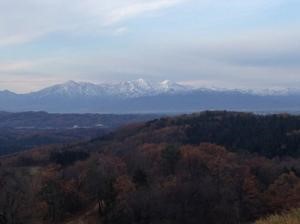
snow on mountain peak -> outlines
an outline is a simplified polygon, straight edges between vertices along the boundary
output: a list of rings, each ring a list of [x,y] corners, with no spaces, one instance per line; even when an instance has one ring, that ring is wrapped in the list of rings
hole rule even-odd
[[[66,82],[61,85],[70,86],[74,86],[79,84],[79,83],[72,80],[70,80]]]
[[[168,85],[172,83],[170,80],[165,80],[161,82],[161,84],[166,85]]]
[[[160,82],[150,82],[143,79],[138,79],[131,81],[127,82],[131,87],[130,91],[126,93],[128,93],[132,96],[147,96],[156,95],[164,93],[177,93],[188,90],[188,87],[173,82],[169,80],[165,80]]]
[[[189,90],[190,90],[192,89],[187,86],[186,86],[173,82],[169,80],[165,80],[161,82],[160,81],[159,85],[162,91],[163,90],[165,92],[181,92]]]
[[[128,81],[124,81],[116,84],[110,83],[95,84],[86,82],[82,82],[68,81],[64,83],[55,85],[33,93],[31,93],[40,97],[51,96],[65,96],[70,97],[91,96],[96,97],[105,96],[126,97],[128,98],[146,96],[152,96],[164,93],[175,93],[189,90],[188,87],[175,83],[171,82],[170,80],[166,80],[161,82],[150,82],[143,79],[138,79],[136,80]]]
[[[141,85],[149,85],[149,83],[145,80],[141,78],[139,79],[131,81]]]
[[[97,85],[92,83],[79,82],[71,81],[67,81],[67,82],[48,87],[32,94],[37,95],[40,97],[51,96],[66,96],[70,97],[85,96],[95,96],[99,95],[100,89],[101,88]]]

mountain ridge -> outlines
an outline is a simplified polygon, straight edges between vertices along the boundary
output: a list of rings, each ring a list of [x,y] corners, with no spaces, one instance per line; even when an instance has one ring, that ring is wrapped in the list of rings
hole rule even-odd
[[[145,79],[140,78],[138,79],[129,81],[113,82],[96,83],[83,81],[77,81],[71,80],[61,83],[49,86],[41,89],[26,93],[17,93],[8,89],[0,90],[0,94],[15,95],[46,95],[52,93],[53,94],[63,93],[70,96],[72,92],[76,96],[80,95],[89,96],[100,96],[102,95],[107,96],[109,95],[127,97],[137,97],[161,94],[166,93],[172,93],[196,91],[205,91],[228,92],[238,92],[256,95],[285,95],[300,94],[300,89],[296,88],[276,88],[254,89],[232,88],[211,87],[203,86],[195,87],[195,86],[183,84],[169,80],[157,81],[157,82],[145,80]],[[78,92],[74,92],[75,89]]]
[[[80,96],[95,97],[109,96],[125,98],[130,98],[146,96],[156,95],[164,93],[184,92],[193,90],[190,86],[186,86],[166,80],[159,82],[150,82],[143,79],[137,79],[137,80],[118,82],[120,83],[105,83],[97,84],[89,82],[77,82],[70,80],[64,83],[51,86],[45,88],[40,90],[29,93],[26,95],[32,95],[41,97],[45,96],[54,95],[58,95],[72,97],[72,96],[76,97]]]
[[[45,88],[41,90],[24,94],[18,94],[7,91],[0,91],[0,110],[13,112],[32,111],[44,111],[54,113],[174,113],[183,113],[207,110],[224,110],[247,111],[257,112],[258,111],[264,111],[296,112],[300,111],[300,91],[291,89],[257,92],[253,90],[196,88],[167,80],[160,82],[151,82],[141,79],[136,80],[112,83],[95,84],[93,83],[70,81]]]

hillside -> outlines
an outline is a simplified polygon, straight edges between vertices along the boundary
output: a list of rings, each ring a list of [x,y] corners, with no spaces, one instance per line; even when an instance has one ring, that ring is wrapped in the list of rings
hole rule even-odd
[[[144,143],[150,143],[165,142],[169,144],[186,144],[199,145],[200,143],[207,142],[225,146],[230,151],[241,153],[254,153],[268,157],[287,156],[300,157],[300,116],[291,116],[286,114],[264,115],[257,115],[250,113],[228,112],[220,112],[206,112],[198,113],[176,117],[169,117],[150,121],[139,127],[125,131],[125,136],[123,130],[118,131],[112,138],[118,141],[126,141],[130,138],[130,143],[135,141],[139,142],[139,139],[143,139]],[[100,142],[103,140],[100,138]]]
[[[1,165],[0,174],[0,216],[9,223],[79,223],[87,220],[107,224],[148,224],[152,223],[193,224],[203,223],[208,224],[232,224],[249,223],[269,215],[300,207],[300,166],[299,141],[300,117],[288,115],[271,115],[265,116],[246,113],[220,112],[206,112],[198,114],[162,118],[144,123],[128,125],[110,134],[88,141],[62,147],[45,147],[4,157],[0,161]]]

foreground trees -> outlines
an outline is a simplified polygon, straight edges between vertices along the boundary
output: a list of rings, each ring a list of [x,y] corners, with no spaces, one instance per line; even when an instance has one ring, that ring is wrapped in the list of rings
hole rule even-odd
[[[209,115],[206,121],[197,116],[189,118],[184,116],[179,119],[165,119],[125,128],[114,134],[85,144],[77,144],[63,149],[54,147],[41,150],[35,150],[1,159],[0,176],[0,224],[53,223],[76,223],[76,219],[86,220],[86,216],[94,216],[91,223],[114,224],[200,224],[231,224],[250,223],[261,217],[293,208],[300,207],[300,160],[296,157],[288,157],[274,151],[275,157],[264,156],[270,149],[254,148],[255,154],[246,150],[253,142],[258,141],[252,146],[265,145],[276,147],[287,139],[275,139],[274,143],[260,144],[261,136],[256,140],[252,137],[260,132],[254,132],[256,125],[262,125],[252,121],[258,119],[267,126],[275,117],[265,119],[245,114],[223,115],[222,114]],[[289,129],[285,137],[290,138],[291,132],[297,146],[297,131],[291,131],[295,126],[289,123],[282,126],[282,130]],[[227,147],[211,143],[204,143],[212,139],[229,144]],[[237,136],[230,136],[231,131],[237,128],[241,133],[233,132]],[[249,146],[246,140],[246,134],[250,134],[249,139]],[[280,122],[287,118],[279,117]],[[247,148],[234,148],[242,145]],[[215,129],[224,127],[224,131]],[[201,130],[199,122],[203,125]]]
[[[49,156],[50,162],[46,167],[34,168],[9,168],[1,170],[0,217],[1,224],[33,223],[33,221],[58,223],[97,206],[96,218],[102,223],[112,224],[151,223],[183,223],[192,224],[202,222],[208,224],[230,224],[247,223],[265,215],[300,206],[300,179],[295,169],[286,167],[286,161],[277,161],[249,155],[243,156],[227,151],[224,147],[206,143],[197,146],[185,145],[153,144],[143,144],[131,150],[129,154],[114,155],[110,153],[92,153],[90,157],[83,161],[82,158],[67,165],[61,165],[51,162],[53,157]],[[31,182],[35,183],[34,188]]]
[[[152,145],[143,145],[132,153],[140,160],[134,161],[131,157],[124,160],[127,167],[127,173],[129,167],[134,167],[132,174],[121,175],[113,180],[110,209],[105,211],[104,223],[199,223],[199,220],[209,224],[220,223],[229,224],[248,222],[271,212],[278,211],[296,206],[300,206],[298,196],[300,192],[298,186],[299,177],[291,173],[285,174],[283,168],[280,175],[270,181],[260,182],[260,173],[276,171],[279,164],[273,163],[271,167],[265,168],[265,159],[243,158],[233,153],[228,152],[225,148],[211,144],[204,144],[197,146],[185,146],[177,147],[170,145]],[[284,188],[285,192],[279,193]],[[274,191],[279,192],[274,195]],[[148,158],[156,158],[152,160]]]
[[[31,190],[27,188],[30,187],[28,180],[26,176],[26,172],[24,171],[5,169],[4,168],[0,170],[0,223],[7,224],[17,224],[21,222],[23,216],[28,212],[30,212],[26,206],[29,204],[30,200],[28,193],[30,194]]]

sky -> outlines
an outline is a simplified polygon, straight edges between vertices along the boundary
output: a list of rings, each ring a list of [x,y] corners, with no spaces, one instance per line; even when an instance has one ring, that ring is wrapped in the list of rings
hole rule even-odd
[[[300,0],[121,0],[0,0],[0,90],[8,89],[20,93],[34,91],[50,85],[71,80],[99,83],[132,80],[140,78],[153,81],[167,80],[198,86],[226,88],[244,88],[248,89],[271,88],[300,88]]]

